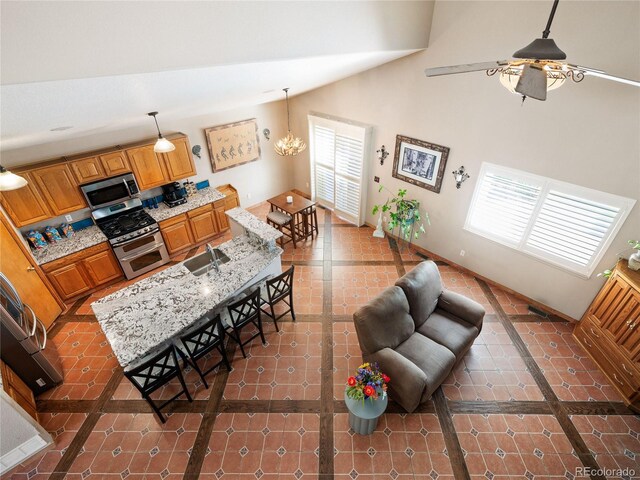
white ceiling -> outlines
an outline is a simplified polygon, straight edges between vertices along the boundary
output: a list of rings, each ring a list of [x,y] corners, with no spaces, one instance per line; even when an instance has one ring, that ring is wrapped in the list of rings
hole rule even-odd
[[[283,99],[282,88],[289,87],[294,95],[374,67],[427,47],[434,2],[389,1],[375,2],[331,2],[162,1],[86,2],[4,1],[0,2],[0,150],[7,151],[149,123],[145,113],[157,109],[160,126],[165,118],[183,118]],[[73,127],[63,131],[50,131],[60,127]]]

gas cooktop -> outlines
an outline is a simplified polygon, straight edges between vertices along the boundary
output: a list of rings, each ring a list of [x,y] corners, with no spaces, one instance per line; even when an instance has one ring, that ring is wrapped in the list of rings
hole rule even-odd
[[[155,220],[141,208],[138,210],[130,210],[117,216],[109,217],[100,221],[98,225],[109,240],[124,236],[131,238],[138,235],[128,235],[142,230],[139,234],[143,234],[152,229],[156,224]]]

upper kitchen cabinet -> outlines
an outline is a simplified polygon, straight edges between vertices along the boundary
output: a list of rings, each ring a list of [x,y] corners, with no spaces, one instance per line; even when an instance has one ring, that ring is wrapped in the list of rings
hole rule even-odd
[[[69,162],[69,164],[77,180],[78,184],[83,184],[104,178],[106,176],[101,161],[96,157],[90,157],[84,159],[76,160]]]
[[[30,172],[36,183],[40,191],[48,202],[54,216],[60,215],[82,209],[87,207],[86,203],[83,197],[69,165],[65,163],[37,169]]]
[[[131,167],[124,151],[118,151],[108,154],[100,155],[100,159],[104,168],[107,177],[124,174],[131,171]]]
[[[173,151],[161,154],[166,163],[167,172],[169,176],[169,181],[174,181],[196,175],[196,171],[192,156],[188,138],[184,137],[171,140],[175,147]]]
[[[20,227],[52,217],[50,209],[36,188],[34,178],[30,173],[20,171],[19,175],[25,178],[28,183],[26,186],[16,190],[0,192],[0,202],[16,227]]]
[[[140,190],[146,190],[166,184],[170,181],[167,173],[163,156],[154,152],[154,144],[140,146],[142,147],[131,148],[126,151],[131,167],[137,181]]]

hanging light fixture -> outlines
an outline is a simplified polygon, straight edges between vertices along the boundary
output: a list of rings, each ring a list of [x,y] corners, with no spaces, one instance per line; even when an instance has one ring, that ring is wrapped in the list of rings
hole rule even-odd
[[[151,112],[147,115],[153,117],[158,131],[158,139],[154,147],[154,151],[158,153],[164,153],[169,152],[175,150],[175,145],[165,138],[162,135],[160,131],[156,117],[159,112]]]
[[[277,141],[273,148],[278,155],[285,156],[295,156],[306,149],[306,145],[301,138],[293,136],[290,130],[290,121],[288,97],[288,92],[289,88],[284,88],[283,91],[285,92],[287,109],[287,120],[288,132],[287,136]]]
[[[0,191],[6,191],[15,190],[23,187],[27,185],[27,180],[22,177],[12,173],[0,165]]]

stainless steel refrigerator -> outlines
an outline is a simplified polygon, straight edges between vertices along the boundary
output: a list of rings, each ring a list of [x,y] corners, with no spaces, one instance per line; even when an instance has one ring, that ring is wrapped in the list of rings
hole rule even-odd
[[[0,343],[0,357],[33,391],[36,396],[62,382],[63,378],[60,359],[53,343],[48,341],[46,328],[28,305],[22,302],[14,287],[4,274],[0,272],[0,318],[1,322]]]

